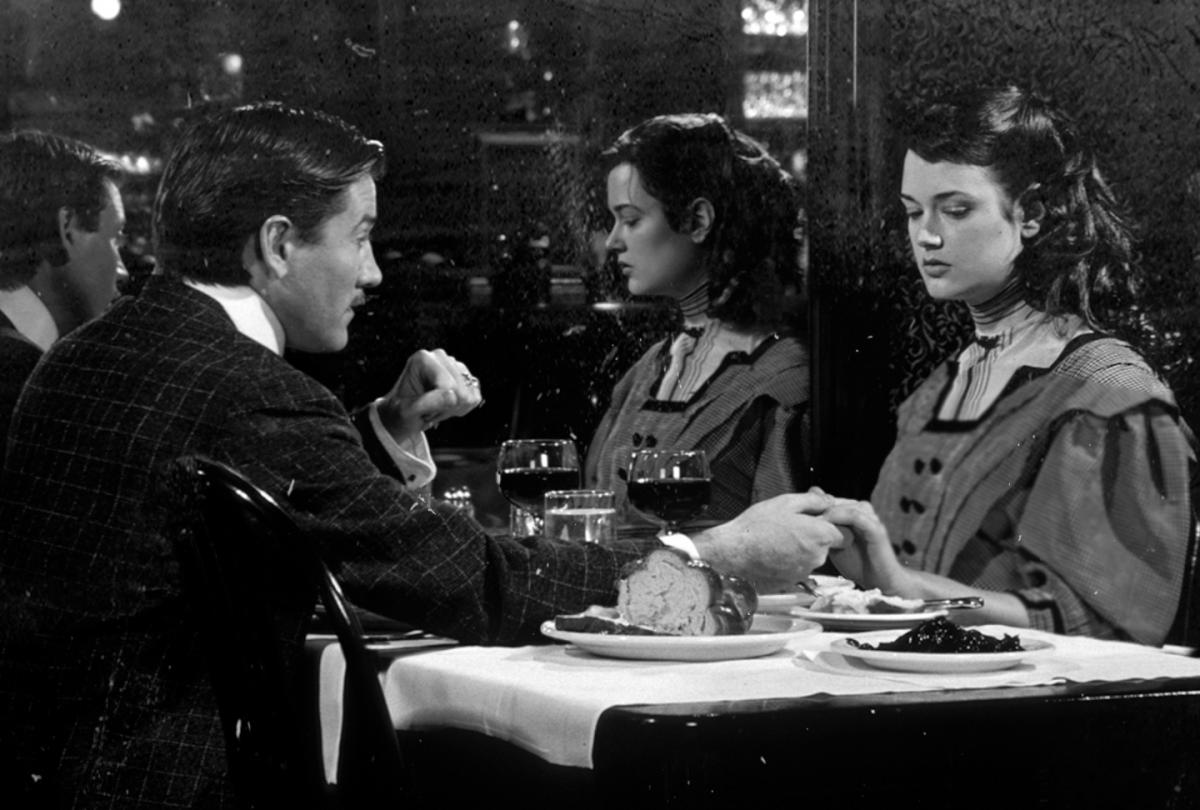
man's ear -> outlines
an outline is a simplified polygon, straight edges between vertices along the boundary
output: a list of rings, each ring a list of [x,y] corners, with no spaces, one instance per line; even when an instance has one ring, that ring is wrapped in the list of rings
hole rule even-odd
[[[265,297],[269,295],[271,287],[285,277],[289,270],[287,258],[290,251],[288,236],[292,228],[290,220],[282,216],[274,216],[264,221],[257,232],[246,240],[242,253],[242,263],[250,278],[250,286],[261,295]]]
[[[291,239],[295,228],[287,217],[280,215],[275,215],[263,221],[258,233],[256,243],[256,258],[265,264],[270,274],[276,278],[283,278],[288,272],[288,261],[291,251]]]
[[[701,197],[693,200],[688,209],[688,233],[695,244],[701,244],[708,236],[715,222],[715,210],[713,204],[706,198]]]
[[[79,230],[75,214],[68,208],[64,206],[58,209],[58,230],[63,249],[68,250],[72,248],[75,244],[76,234]]]

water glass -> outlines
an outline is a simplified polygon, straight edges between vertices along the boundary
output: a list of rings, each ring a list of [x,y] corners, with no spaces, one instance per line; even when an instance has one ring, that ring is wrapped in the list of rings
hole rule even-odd
[[[544,536],[548,539],[592,543],[607,543],[615,539],[615,498],[613,492],[606,490],[557,490],[546,493],[544,503]]]

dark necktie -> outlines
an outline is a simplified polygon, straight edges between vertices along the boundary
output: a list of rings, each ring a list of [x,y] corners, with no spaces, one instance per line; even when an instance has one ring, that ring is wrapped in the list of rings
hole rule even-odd
[[[982,349],[986,352],[996,349],[1000,345],[1003,336],[999,334],[991,336],[976,335],[975,342],[980,345]]]

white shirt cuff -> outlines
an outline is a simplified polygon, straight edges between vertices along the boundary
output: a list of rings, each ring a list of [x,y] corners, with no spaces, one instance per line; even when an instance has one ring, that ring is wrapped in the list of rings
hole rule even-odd
[[[659,540],[666,545],[685,552],[694,561],[700,559],[700,555],[694,542],[686,535],[679,533],[659,535]]]
[[[406,486],[415,489],[421,488],[432,482],[437,472],[436,464],[433,460],[425,433],[420,431],[400,444],[383,425],[378,413],[379,399],[369,404],[368,415],[371,426],[384,449],[403,475]]]

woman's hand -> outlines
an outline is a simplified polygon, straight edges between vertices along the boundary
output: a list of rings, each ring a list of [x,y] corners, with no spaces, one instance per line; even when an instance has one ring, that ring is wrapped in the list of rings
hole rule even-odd
[[[900,563],[895,554],[887,530],[869,502],[835,498],[835,503],[821,515],[835,525],[851,530],[854,540],[829,555],[831,561],[842,575],[852,580],[864,589],[878,588],[886,594],[913,597],[920,593],[911,572]]]

